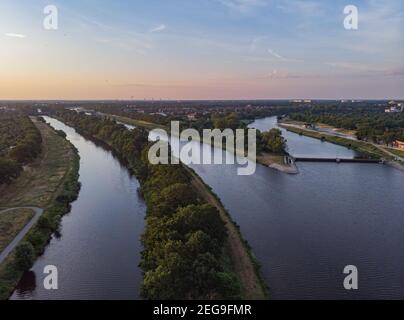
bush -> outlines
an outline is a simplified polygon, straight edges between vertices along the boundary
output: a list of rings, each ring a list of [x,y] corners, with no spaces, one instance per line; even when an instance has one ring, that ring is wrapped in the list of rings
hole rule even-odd
[[[34,261],[35,257],[35,252],[34,248],[30,242],[24,241],[17,246],[15,256],[15,263],[17,268],[22,271],[28,270],[32,265]]]

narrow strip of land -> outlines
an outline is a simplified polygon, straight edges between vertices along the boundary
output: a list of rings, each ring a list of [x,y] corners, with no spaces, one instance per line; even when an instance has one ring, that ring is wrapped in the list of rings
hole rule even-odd
[[[286,164],[284,155],[277,154],[264,152],[256,156],[256,159],[249,159],[255,161],[260,164],[273,169],[289,174],[297,174],[298,170],[296,166],[292,163]],[[130,125],[143,128],[148,130],[159,129],[163,129],[170,133],[170,129],[165,126],[149,122],[137,120],[126,117],[109,114],[102,114],[105,116],[110,117],[123,124]],[[210,140],[207,141],[202,138],[197,140],[208,145],[210,145],[216,148],[222,149],[229,152],[233,152],[239,156],[248,158],[244,150],[238,150],[234,148],[227,149],[221,142],[217,144],[214,140],[213,142]]]
[[[371,156],[379,159],[392,160],[396,159],[399,161],[403,162],[404,158],[400,157],[397,155],[387,150],[383,147],[374,143],[354,139],[350,139],[342,137],[333,133],[320,131],[309,129],[303,128],[295,124],[281,123],[280,126],[287,130],[298,134],[302,134],[313,138],[320,139],[325,138],[327,142],[336,144],[351,148],[360,152]]]
[[[243,287],[243,295],[245,299],[251,299],[255,300],[260,299],[266,299],[266,294],[261,281],[259,278],[258,273],[252,262],[251,257],[246,245],[242,239],[239,231],[221,203],[212,193],[199,176],[186,166],[184,166],[192,178],[191,183],[205,201],[217,208],[222,218],[226,225],[228,236],[228,247],[235,271],[239,277]]]
[[[14,289],[25,270],[15,267],[15,250],[20,242],[28,239],[33,231],[36,235],[37,242],[32,244],[36,254],[43,250],[53,231],[52,227],[38,228],[37,222],[42,216],[46,217],[51,221],[56,221],[55,212],[62,213],[51,209],[57,206],[59,210],[67,210],[67,204],[63,201],[69,201],[73,193],[71,189],[75,187],[73,179],[77,179],[78,163],[78,155],[72,145],[63,137],[47,124],[36,119],[31,118],[42,135],[42,150],[40,155],[29,165],[25,167],[21,175],[9,185],[2,186],[1,190],[0,205],[3,215],[13,210],[31,209],[35,213],[32,219],[22,227],[22,222],[15,216],[14,223],[19,224],[12,227],[17,230],[21,230],[7,245],[6,249],[1,252],[0,265],[0,299],[7,299]],[[59,201],[58,197],[63,192],[67,192],[68,198],[64,198]]]
[[[198,175],[193,170],[186,166],[184,166],[192,179],[191,182],[193,186],[201,197],[208,203],[217,208],[223,221],[224,221],[227,229],[228,237],[227,249],[233,263],[234,269],[240,280],[243,287],[243,298],[256,300],[263,299],[267,299],[266,291],[263,282],[259,277],[259,272],[254,264],[250,253],[238,229],[221,203]],[[113,117],[123,123],[142,127],[142,124],[138,122],[136,124],[128,118],[122,117]],[[146,130],[156,126],[152,124],[145,127]]]

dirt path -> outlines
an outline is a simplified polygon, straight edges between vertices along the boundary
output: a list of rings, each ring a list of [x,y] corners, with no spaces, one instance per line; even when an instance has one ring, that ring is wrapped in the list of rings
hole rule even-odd
[[[203,182],[199,176],[198,176],[191,170],[188,167],[184,166],[193,178],[191,183],[197,190],[202,197],[210,204],[214,206],[219,210],[221,217],[226,224],[226,226],[228,233],[228,247],[235,270],[239,277],[243,287],[244,299],[260,300],[267,298],[250,256],[238,230],[233,222],[228,215],[220,202],[211,192],[207,186]]]
[[[41,208],[33,207],[15,207],[13,208],[8,208],[1,211],[0,210],[0,214],[4,214],[4,213],[18,209],[29,209],[34,211],[35,213],[34,217],[27,223],[24,227],[16,236],[7,246],[0,254],[0,265],[14,249],[29,231],[32,227],[38,220],[43,213],[45,211]]]

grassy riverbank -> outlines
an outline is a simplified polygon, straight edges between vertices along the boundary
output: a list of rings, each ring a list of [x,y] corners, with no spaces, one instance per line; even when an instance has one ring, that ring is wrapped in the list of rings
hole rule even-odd
[[[237,225],[232,219],[230,215],[223,205],[218,196],[213,193],[210,187],[206,185],[200,177],[191,169],[186,167],[187,171],[191,178],[191,181],[193,186],[203,198],[206,202],[217,208],[222,218],[226,225],[228,236],[226,247],[227,254],[231,259],[231,264],[232,268],[239,276],[242,287],[242,297],[245,299],[260,300],[265,299],[268,297],[266,285],[260,274],[260,266],[253,254],[249,245],[243,238]]]
[[[27,209],[14,209],[16,210],[9,211],[5,213],[0,213],[0,252],[6,248],[6,247],[24,227],[31,219],[34,215],[33,210]]]
[[[132,119],[132,118],[125,117],[109,114],[107,116],[120,122],[137,127],[141,127],[150,130],[161,128],[162,129],[169,130],[169,128],[163,125],[153,123],[141,120]]]
[[[42,140],[42,152],[36,161],[24,171],[18,179],[5,189],[1,199],[1,207],[17,207],[26,206],[43,208],[44,212],[35,226],[31,229],[17,248],[7,258],[0,266],[0,300],[7,299],[14,289],[25,270],[29,269],[37,257],[42,254],[51,236],[57,229],[63,215],[69,211],[71,202],[75,200],[78,194],[80,186],[78,181],[79,169],[79,157],[77,151],[72,144],[46,124],[35,120],[35,124],[41,132]],[[15,253],[23,246],[26,251],[25,262],[21,263],[21,257]]]
[[[280,124],[280,126],[289,131],[306,136],[346,147],[352,149],[369,157],[375,159],[380,159],[382,158],[387,159],[391,159],[391,156],[375,146],[371,144],[361,141],[343,138],[327,134],[327,133],[304,129],[284,124]]]
[[[392,153],[400,157],[404,158],[404,150],[400,150],[391,148],[388,148],[387,150]]]

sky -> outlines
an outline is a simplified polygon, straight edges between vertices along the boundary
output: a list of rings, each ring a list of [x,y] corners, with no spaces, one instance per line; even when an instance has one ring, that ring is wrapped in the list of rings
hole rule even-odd
[[[0,0],[0,100],[15,99],[119,99],[123,100],[164,99],[314,99],[404,99],[404,0],[394,0],[199,0]],[[44,29],[44,8],[51,4],[58,9],[58,30]],[[345,5],[355,5],[358,9],[358,30],[344,29]]]

